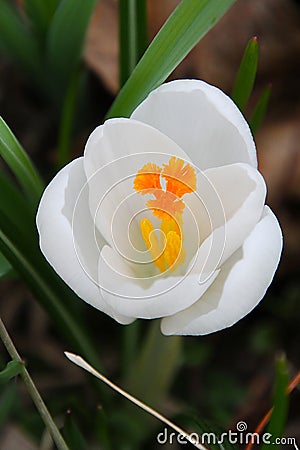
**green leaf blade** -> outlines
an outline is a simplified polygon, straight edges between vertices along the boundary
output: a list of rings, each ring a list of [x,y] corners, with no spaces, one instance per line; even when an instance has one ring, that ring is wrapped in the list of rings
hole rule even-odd
[[[133,71],[142,54],[144,53],[147,43],[147,25],[146,2],[145,0],[119,0],[119,29],[120,69],[120,86],[123,86]]]
[[[18,141],[4,120],[0,116],[0,155],[5,161],[15,175],[26,194],[31,204],[36,207],[43,190],[43,184],[39,175],[33,165],[29,157],[23,149]]]
[[[99,366],[98,353],[89,337],[86,329],[83,325],[78,313],[74,312],[74,303],[78,298],[71,290],[56,274],[46,261],[40,251],[35,231],[33,229],[31,235],[22,230],[18,229],[8,216],[3,211],[0,215],[0,250],[11,264],[25,281],[58,328],[75,349],[83,353],[96,367]]]
[[[71,413],[70,411],[67,415],[64,426],[62,432],[62,434],[66,442],[70,449],[83,450],[87,449],[87,443],[86,443],[82,434],[76,422],[73,418]]]
[[[272,437],[270,438],[272,442],[272,449],[280,448],[280,444],[277,444],[275,440],[277,438],[281,438],[284,432],[288,411],[289,398],[288,395],[288,377],[287,362],[284,356],[278,359],[277,364],[274,401],[274,405],[267,431]],[[260,450],[266,450],[269,448],[269,444],[264,444]]]
[[[7,277],[12,271],[13,270],[10,264],[6,258],[0,252],[0,279]]]
[[[48,31],[47,42],[47,60],[51,72],[59,79],[62,86],[66,87],[73,72],[78,64],[81,54],[88,24],[96,2],[96,0],[62,0],[56,11]]]
[[[257,70],[258,60],[258,41],[256,37],[253,37],[249,42],[244,53],[238,72],[234,86],[232,92],[232,98],[242,112],[244,112],[253,88],[255,80]]]
[[[271,94],[271,86],[267,86],[264,90],[254,110],[252,117],[250,121],[250,127],[252,131],[254,135],[260,127],[261,124],[263,120],[269,103],[269,101]]]
[[[163,82],[184,58],[188,53],[230,7],[236,0],[182,0],[178,6],[161,29],[148,48],[129,79],[120,92],[108,114],[108,118],[113,117],[129,117],[132,112],[139,103],[146,98],[149,93]]]
[[[59,0],[24,0],[25,9],[28,17],[30,20],[32,25],[35,32],[39,37],[39,38],[44,39],[48,28],[52,18],[59,3]]]
[[[35,41],[32,35],[26,27],[16,9],[7,0],[0,0],[0,28],[1,32],[0,37],[0,48],[24,70],[37,78],[40,73],[40,59],[38,49]]]
[[[23,369],[23,364],[19,361],[13,360],[9,362],[8,363],[4,369],[0,372],[0,382],[5,383],[9,381],[11,379],[20,374]]]

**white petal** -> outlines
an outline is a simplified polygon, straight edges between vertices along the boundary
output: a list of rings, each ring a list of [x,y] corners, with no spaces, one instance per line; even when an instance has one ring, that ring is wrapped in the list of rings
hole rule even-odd
[[[280,259],[282,248],[282,236],[280,227],[275,216],[269,208],[265,207],[262,218],[240,248],[224,264],[219,275],[199,301],[186,310],[162,320],[162,332],[167,335],[177,334],[182,335],[202,335],[214,332],[231,326],[246,315],[260,302],[272,280]]]
[[[194,215],[200,235],[201,244],[192,263],[196,264],[200,280],[204,281],[202,273],[206,276],[213,272],[233,254],[243,243],[261,217],[265,201],[266,187],[263,178],[259,172],[247,164],[240,163],[207,170],[203,173],[198,173],[198,192],[185,197],[185,202]],[[193,224],[185,223],[184,228],[187,238],[185,242],[186,248],[189,248],[189,237],[192,231],[195,236]]]
[[[232,100],[219,89],[199,80],[177,80],[162,85],[151,93],[137,108],[132,114],[132,118],[145,122],[158,129],[176,142],[189,156],[195,165],[203,170],[210,168],[238,162],[245,162],[257,168],[256,151],[252,136],[248,125],[241,113]]]
[[[135,278],[135,271],[131,271],[131,266],[115,251],[108,246],[104,246],[101,255],[99,262],[99,283],[102,289],[102,295],[109,305],[120,314],[132,317],[150,319],[169,315],[188,307],[196,301],[208,288],[218,275],[219,271],[215,271],[204,283],[199,283],[199,277],[196,270],[191,270],[187,277],[177,276],[158,277],[156,280],[150,279],[139,279]]]
[[[152,162],[160,166],[169,162],[170,156],[176,156],[184,160],[188,159],[187,155],[183,152],[177,144],[157,130],[143,123],[130,119],[112,119],[96,129],[91,135],[86,145],[84,160],[84,168],[88,181],[90,210],[97,227],[106,240],[111,246],[115,245],[130,248],[130,244],[127,238],[127,231],[131,222],[139,230],[140,217],[136,216],[137,212],[145,209],[145,203],[149,199],[134,191],[133,184],[137,173],[147,162]]]
[[[71,288],[81,298],[95,307],[111,315],[114,315],[107,306],[102,297],[96,282],[99,253],[97,245],[101,248],[105,241],[98,235],[97,244],[94,240],[93,226],[89,212],[87,198],[79,194],[86,183],[86,179],[83,168],[83,158],[78,158],[62,169],[51,182],[44,192],[39,205],[37,216],[37,224],[40,240],[40,247],[47,260],[59,275]],[[127,323],[129,319],[121,317],[114,317],[121,322]]]

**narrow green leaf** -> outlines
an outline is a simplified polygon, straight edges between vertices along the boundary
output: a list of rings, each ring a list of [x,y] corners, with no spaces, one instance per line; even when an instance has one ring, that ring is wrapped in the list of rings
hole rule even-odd
[[[5,383],[9,381],[12,378],[20,374],[23,368],[23,364],[18,361],[14,360],[13,360],[9,362],[8,362],[5,368],[0,373],[0,382]]]
[[[24,197],[11,181],[0,171],[0,213],[5,213],[19,229],[28,232],[31,230],[35,223],[33,211],[28,207],[28,203],[24,199]],[[9,261],[0,252],[0,278],[14,277],[15,273]]]
[[[268,105],[271,93],[271,87],[269,84],[264,90],[256,106],[251,119],[250,122],[250,127],[252,131],[253,134],[255,134],[259,128],[264,118]]]
[[[97,409],[96,418],[96,425],[95,427],[96,431],[97,439],[101,447],[102,448],[106,450],[111,450],[112,448],[111,441],[111,437],[108,426],[108,422],[107,417],[103,408],[99,406]]]
[[[24,3],[27,15],[30,20],[34,30],[38,36],[42,39],[44,39],[46,33],[52,18],[59,3],[59,0],[24,0]]]
[[[70,449],[83,450],[87,449],[88,447],[86,443],[80,430],[79,429],[77,424],[73,418],[71,413],[70,411],[67,415],[64,426],[62,432],[62,434],[66,442]]]
[[[43,184],[30,159],[21,146],[12,132],[2,118],[0,116],[0,154],[15,175],[28,197],[30,203],[31,203],[35,208],[39,200],[43,189]]]
[[[78,88],[80,76],[80,71],[76,70],[72,76],[66,94],[63,107],[59,133],[57,154],[58,162],[58,167],[60,168],[70,161],[70,141],[72,133],[74,123],[74,119],[76,108],[76,103],[78,92]]]
[[[30,236],[18,228],[3,211],[0,215],[0,250],[26,282],[36,296],[40,303],[48,313],[57,327],[75,349],[82,352],[95,366],[99,366],[98,353],[88,335],[87,329],[83,328],[79,315],[74,312],[74,305],[78,298],[63,282],[55,273],[45,260],[39,249],[37,236],[35,230]]]
[[[119,33],[120,65],[120,86],[123,86],[133,71],[136,65],[146,48],[147,44],[147,21],[146,0],[119,0]]]
[[[24,70],[37,78],[40,72],[39,58],[38,49],[34,38],[26,27],[25,24],[17,10],[13,7],[12,2],[5,0],[0,0],[0,48]]]
[[[258,62],[258,42],[257,37],[253,37],[249,42],[244,53],[237,75],[235,83],[232,92],[232,98],[237,105],[241,111],[244,111],[252,91],[256,75]]]
[[[16,388],[15,384],[8,383],[10,384],[6,384],[5,389],[1,392],[0,399],[0,429],[2,429],[2,427],[5,422],[9,417],[10,413],[15,409],[17,401],[17,395]]]
[[[10,264],[4,256],[0,252],[0,279],[5,277],[9,275],[9,273],[13,270]]]
[[[240,448],[230,441],[229,437],[228,432],[217,425],[207,421],[203,419],[197,414],[192,414],[182,414],[174,419],[178,423],[182,426],[191,430],[195,433],[195,437],[197,441],[212,450],[237,450]]]
[[[6,214],[19,230],[29,235],[31,234],[31,232],[35,225],[35,213],[29,206],[28,202],[25,201],[24,195],[0,170],[0,212]]]
[[[148,48],[132,74],[122,89],[108,113],[108,117],[128,117],[139,103],[155,88],[165,81],[170,74],[198,42],[213,26],[236,0],[182,0],[173,13],[166,22]]]
[[[62,86],[67,87],[71,75],[79,62],[89,21],[95,5],[96,0],[62,0],[56,11],[50,26],[47,39],[47,53],[46,57],[51,71]]]
[[[276,444],[275,439],[282,437],[284,432],[288,411],[288,375],[287,364],[286,360],[284,356],[283,356],[277,360],[274,402],[273,410],[271,416],[267,431],[272,437],[270,438],[272,442],[272,449],[280,448],[280,444]],[[266,450],[269,448],[269,444],[264,444],[260,450]]]

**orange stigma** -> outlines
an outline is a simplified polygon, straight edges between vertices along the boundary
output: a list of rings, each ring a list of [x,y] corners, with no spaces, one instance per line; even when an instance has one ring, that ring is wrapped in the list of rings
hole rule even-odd
[[[151,210],[153,215],[161,219],[160,229],[163,235],[159,238],[156,233],[150,220],[145,218],[141,220],[140,225],[143,238],[146,246],[150,252],[154,264],[162,272],[167,270],[174,271],[184,262],[185,256],[185,250],[183,246],[183,234],[182,229],[183,221],[182,217],[184,212],[185,204],[182,199],[183,195],[191,193],[196,190],[196,174],[194,169],[190,164],[186,163],[182,159],[172,156],[167,164],[163,164],[163,169],[150,162],[146,164],[138,171],[134,181],[134,189],[143,195],[150,194],[154,196],[154,199],[150,199],[146,204],[147,208]],[[164,190],[161,183],[162,178],[166,181]]]

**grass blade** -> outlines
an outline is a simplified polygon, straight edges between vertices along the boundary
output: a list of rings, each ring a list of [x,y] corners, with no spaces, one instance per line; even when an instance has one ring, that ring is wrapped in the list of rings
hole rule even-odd
[[[1,393],[0,398],[0,428],[2,431],[4,423],[9,419],[10,415],[16,408],[18,403],[17,402],[17,396],[16,385],[14,384],[7,384],[5,388]]]
[[[55,13],[48,32],[47,41],[47,58],[51,72],[65,89],[68,84],[70,78],[80,58],[87,28],[96,0],[62,0]]]
[[[0,0],[0,27],[1,31],[0,38],[0,48],[5,51],[7,55],[11,58],[25,71],[37,78],[40,72],[40,68],[39,63],[40,59],[37,46],[33,36],[29,32],[17,11],[12,4],[5,0]]]
[[[133,71],[140,58],[146,49],[147,43],[147,21],[146,0],[119,0],[119,38],[120,60],[119,68],[120,72],[120,86],[123,86]]]
[[[74,122],[74,118],[76,111],[76,103],[78,94],[78,90],[81,72],[79,70],[75,70],[71,78],[69,86],[67,90],[63,106],[62,114],[60,123],[60,127],[58,141],[57,157],[58,161],[58,168],[60,168],[70,161],[70,143]]]
[[[0,116],[0,155],[6,162],[16,177],[31,203],[35,208],[39,200],[43,189],[43,184],[29,157],[23,149],[12,132],[2,118]]]
[[[269,424],[267,428],[267,433],[270,433],[272,436],[272,440],[273,448],[280,448],[280,444],[276,444],[275,438],[281,438],[284,432],[287,417],[288,409],[288,378],[287,363],[285,357],[280,357],[277,362],[277,366],[275,386],[274,407],[271,416]],[[269,444],[264,444],[261,450],[266,450],[269,448]]]
[[[0,250],[20,275],[26,282],[58,328],[71,345],[80,349],[99,366],[98,353],[88,336],[87,330],[82,326],[82,322],[78,313],[74,312],[74,304],[78,298],[55,273],[43,257],[39,249],[37,237],[32,229],[32,235],[28,236],[23,230],[18,229],[6,214],[2,211],[0,215]]]
[[[4,278],[9,275],[12,270],[12,268],[10,264],[6,258],[0,252],[0,279],[3,278]]]
[[[189,413],[180,415],[180,423],[183,424],[182,426],[195,430],[198,436],[202,436],[202,440],[209,445],[209,450],[238,450],[239,448],[236,444],[232,443],[228,437],[228,433],[222,428],[214,423],[211,423],[203,419],[197,414],[193,414]]]
[[[62,434],[64,438],[70,449],[83,450],[87,449],[88,448],[83,436],[76,422],[73,418],[71,412],[67,412],[67,414],[64,426],[62,432]]]
[[[250,127],[252,131],[253,134],[255,134],[259,128],[264,118],[268,105],[271,93],[271,84],[264,89],[264,90],[256,106],[251,119],[250,122]]]
[[[13,361],[8,362],[6,366],[0,373],[0,381],[1,383],[5,383],[9,381],[12,378],[20,374],[23,368],[23,364],[20,362],[15,360],[11,360]]]
[[[44,40],[46,33],[52,18],[59,3],[59,0],[24,0],[24,3],[27,15],[30,20],[32,25],[35,32],[40,38]]]
[[[24,196],[10,180],[0,171],[0,212],[6,214],[19,230],[25,233],[30,233],[34,226],[35,222],[35,215],[33,210],[29,206],[28,202],[25,201]]]
[[[232,98],[242,112],[245,110],[247,104],[252,91],[256,75],[258,62],[258,42],[257,37],[253,37],[249,42],[244,53],[237,75],[235,83],[232,92]]]
[[[151,91],[165,81],[170,74],[184,58],[188,53],[228,9],[236,0],[182,0],[173,13],[166,22],[148,48],[132,74],[122,89],[108,113],[108,117],[128,117],[134,109],[148,94]]]

